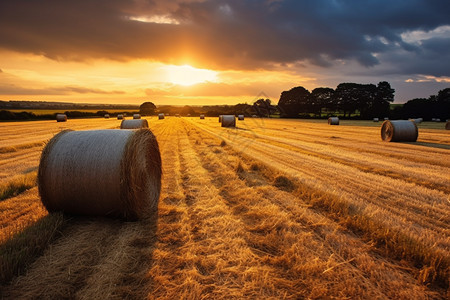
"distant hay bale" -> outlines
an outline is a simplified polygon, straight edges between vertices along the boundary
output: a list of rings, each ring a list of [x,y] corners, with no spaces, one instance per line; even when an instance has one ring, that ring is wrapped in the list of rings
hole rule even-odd
[[[373,122],[379,122],[379,118],[373,118]]]
[[[435,122],[439,122],[442,121],[438,118],[435,118],[434,120]]]
[[[219,123],[222,123],[222,119],[223,115],[219,115]]]
[[[252,118],[257,118],[259,116],[255,115],[252,115]]]
[[[133,129],[148,128],[148,121],[145,119],[131,119],[129,120],[123,120],[121,123],[120,128],[123,129]]]
[[[123,114],[118,114],[117,117],[118,120],[122,120],[124,118]]]
[[[236,125],[236,120],[234,115],[222,115],[222,120],[221,127],[235,127]]]
[[[63,131],[53,137],[44,149],[41,155],[38,173],[38,183],[39,193],[43,204],[49,212],[60,211],[75,215],[107,216],[122,218],[126,220],[136,220],[146,216],[157,209],[161,186],[161,158],[157,140],[150,130],[146,129],[139,130],[119,130]]]
[[[447,121],[445,125],[445,129],[448,130],[450,130],[450,121]]]
[[[403,120],[398,120],[392,121],[386,120],[388,121],[384,121],[381,127],[381,137],[383,141],[392,142],[415,142],[418,137],[418,129],[416,123],[414,122]]]
[[[328,124],[331,125],[339,125],[339,118],[337,117],[331,117],[329,118],[328,119]]]
[[[202,113],[202,115],[200,115],[200,119],[205,119],[205,117]]]
[[[160,119],[160,120],[165,118],[164,113],[159,113],[158,115],[158,119]]]
[[[56,117],[57,122],[66,122],[67,120],[67,115],[65,114],[57,114]]]
[[[133,119],[141,119],[141,115],[139,114],[133,114]]]
[[[244,115],[240,114],[242,115],[238,115],[238,120],[244,120]]]
[[[390,119],[387,117],[384,118],[385,121]]]
[[[110,117],[110,115],[109,114],[105,114],[104,117],[104,118],[109,119]]]

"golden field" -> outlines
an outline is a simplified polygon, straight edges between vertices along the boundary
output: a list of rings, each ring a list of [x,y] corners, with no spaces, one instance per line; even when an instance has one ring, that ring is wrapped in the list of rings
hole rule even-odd
[[[59,214],[49,215],[41,204],[34,181],[42,148],[51,137],[62,129],[76,130],[118,128],[121,122],[114,119],[69,120],[65,123],[47,121],[0,123],[0,192],[10,190],[0,202],[1,299],[61,298],[92,299],[328,299],[445,299],[449,297],[450,259],[450,133],[430,123],[419,124],[419,140],[415,143],[385,143],[380,138],[380,123],[351,121],[342,121],[340,126],[328,126],[326,120],[314,121],[248,118],[237,122],[237,129],[221,128],[217,118],[183,118],[169,117],[163,120],[151,117],[148,124],[159,142],[163,164],[162,188],[157,218],[149,218],[135,223],[101,218],[70,217]]]

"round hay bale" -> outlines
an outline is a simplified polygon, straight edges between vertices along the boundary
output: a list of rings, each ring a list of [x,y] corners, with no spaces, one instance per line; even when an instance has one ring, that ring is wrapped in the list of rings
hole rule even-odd
[[[385,121],[390,119],[387,117],[384,118]]]
[[[65,213],[77,215],[104,216],[116,217],[128,220],[136,220],[155,212],[157,208],[161,186],[161,160],[159,148],[156,138],[150,130],[146,129],[139,130],[119,130],[63,131],[53,137],[44,149],[41,155],[38,173],[38,183],[39,193],[43,204],[49,212],[61,211]]]
[[[222,115],[222,120],[221,127],[235,127],[236,125],[236,120],[234,115]]]
[[[409,119],[408,120],[415,123],[416,124],[420,124],[422,122],[421,119],[422,118],[418,118],[416,119],[411,118]]]
[[[386,120],[388,121],[384,121],[381,127],[381,137],[383,141],[392,142],[415,142],[418,137],[418,129],[416,123],[414,122],[403,120],[398,120],[392,121]]]
[[[158,115],[158,119],[160,119],[160,120],[165,118],[164,113],[159,113]]]
[[[141,119],[141,115],[139,114],[133,114],[133,119]]]
[[[223,115],[219,115],[219,123],[222,123],[222,119]]]
[[[110,117],[110,115],[109,114],[105,114],[104,117],[104,118],[109,119]]]
[[[328,124],[331,125],[339,125],[339,118],[337,117],[331,117],[329,118],[328,119]]]
[[[205,119],[205,116],[204,115],[200,115],[200,119]]]
[[[66,122],[67,120],[67,115],[65,114],[57,114],[56,117],[57,122]]]
[[[145,119],[131,119],[129,120],[122,120],[120,128],[123,129],[132,129],[149,128],[148,123],[149,122]]]
[[[244,120],[244,115],[240,114],[242,115],[238,115],[238,120]]]
[[[438,118],[435,118],[434,120],[435,122],[439,122],[442,121]]]
[[[450,130],[450,121],[447,121],[445,125],[445,129],[448,130]]]
[[[379,118],[373,118],[373,122],[379,122]]]
[[[118,120],[123,120],[124,118],[123,114],[118,114],[117,117]]]

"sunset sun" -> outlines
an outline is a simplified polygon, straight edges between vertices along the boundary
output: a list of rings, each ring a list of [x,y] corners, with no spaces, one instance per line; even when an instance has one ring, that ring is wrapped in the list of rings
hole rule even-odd
[[[211,70],[195,68],[189,65],[185,65],[179,66],[172,65],[163,67],[163,70],[165,74],[165,80],[170,83],[179,85],[188,86],[204,82],[212,82],[217,80],[217,72]]]

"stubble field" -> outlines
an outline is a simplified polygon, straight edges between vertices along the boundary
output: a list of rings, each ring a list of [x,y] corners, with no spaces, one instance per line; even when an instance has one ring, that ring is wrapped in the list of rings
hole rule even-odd
[[[158,139],[163,163],[163,179],[158,215],[134,223],[102,218],[71,217],[60,214],[49,215],[41,205],[35,181],[41,149],[55,133],[67,128],[78,130],[117,128],[121,121],[110,119],[70,120],[66,123],[51,121],[0,123],[0,193],[4,194],[0,201],[0,292],[3,299],[64,298],[89,299],[297,299],[301,298],[442,299],[449,297],[450,251],[450,131],[432,128],[433,124],[419,124],[419,138],[417,143],[388,143],[380,141],[380,123],[342,121],[340,126],[328,126],[325,121],[284,120],[252,118],[237,122],[237,129],[221,128],[216,118],[169,118],[160,120],[148,118],[150,128]]]

